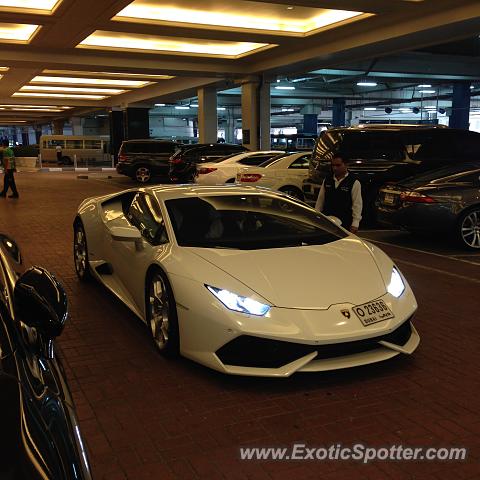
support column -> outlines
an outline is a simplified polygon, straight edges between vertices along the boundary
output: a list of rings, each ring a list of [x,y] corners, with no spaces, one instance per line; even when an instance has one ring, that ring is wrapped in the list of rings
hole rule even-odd
[[[110,133],[110,154],[114,154],[115,163],[117,163],[118,156],[118,152],[120,148],[121,144],[125,138],[124,135],[124,112],[120,110],[116,110],[112,109],[109,113]]]
[[[234,107],[232,107],[228,109],[228,113],[226,119],[225,133],[225,137],[226,143],[235,143],[236,139],[235,138],[235,114]]]
[[[40,144],[40,138],[42,135],[42,130],[41,126],[36,126],[35,128],[35,132],[36,144]]]
[[[271,150],[271,107],[270,82],[263,81],[259,89],[259,105],[260,127],[260,150]]]
[[[308,113],[310,114],[304,114],[303,131],[304,134],[312,134],[316,135],[317,133],[317,114],[312,114]]]
[[[125,139],[146,139],[150,138],[149,115],[149,108],[137,108],[129,107],[125,109],[124,116]]]
[[[72,135],[82,135],[84,134],[83,125],[83,119],[79,117],[72,117],[71,120],[72,131]]]
[[[218,138],[218,127],[217,104],[217,92],[215,87],[198,88],[198,119],[199,139],[199,143],[216,143]]]
[[[243,84],[242,85],[242,96],[241,100],[242,114],[242,132],[243,138],[242,142],[245,147],[253,151],[259,149],[260,137],[259,110],[259,95],[258,82],[248,82]]]
[[[22,145],[24,146],[28,146],[29,144],[29,140],[28,127],[26,127],[22,128],[21,136],[22,138]]]
[[[345,125],[345,99],[341,98],[333,98],[332,115],[332,126],[336,127]]]
[[[63,135],[63,131],[64,123],[65,123],[63,119],[59,119],[61,120],[54,120],[52,123],[53,134],[56,135]]]
[[[449,127],[468,130],[469,126],[470,102],[470,82],[463,82],[461,83],[455,83],[453,86],[452,109],[452,113],[449,120]]]

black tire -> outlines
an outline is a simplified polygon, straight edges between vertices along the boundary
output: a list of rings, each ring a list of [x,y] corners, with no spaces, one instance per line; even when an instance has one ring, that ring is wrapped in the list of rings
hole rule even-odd
[[[73,163],[70,157],[66,156],[62,156],[61,160],[61,164],[64,165],[73,165]]]
[[[279,191],[296,198],[302,201],[306,200],[305,199],[303,192],[299,189],[293,186],[287,186],[280,188]]]
[[[456,231],[456,239],[460,246],[469,250],[476,251],[480,251],[480,205],[468,210],[462,213],[458,219]]]
[[[135,169],[133,177],[137,182],[145,184],[151,181],[152,177],[152,172],[150,167],[146,165],[139,165],[135,167]]]
[[[81,281],[87,281],[91,280],[92,276],[89,265],[87,239],[83,225],[80,219],[74,223],[74,235],[73,250],[75,270],[78,277]]]
[[[146,320],[150,330],[154,344],[159,352],[166,357],[176,357],[179,353],[180,340],[176,305],[172,289],[167,277],[162,270],[156,268],[151,270],[146,280],[145,297]]]

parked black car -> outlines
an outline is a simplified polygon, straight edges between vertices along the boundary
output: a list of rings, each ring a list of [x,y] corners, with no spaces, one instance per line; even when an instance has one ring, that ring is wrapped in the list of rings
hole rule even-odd
[[[398,226],[415,233],[452,234],[459,244],[465,248],[480,251],[480,159],[479,161],[447,166],[411,177],[395,184],[388,184],[381,189],[376,203],[378,220],[381,224]]]
[[[116,169],[118,173],[126,175],[136,180],[141,183],[147,183],[154,177],[158,177],[160,181],[169,182],[169,160],[179,146],[179,144],[168,140],[160,140],[148,139],[146,140],[131,140],[123,141],[119,151]]]
[[[196,167],[198,163],[211,162],[230,155],[239,153],[248,150],[241,145],[224,143],[214,143],[212,144],[182,145],[178,151],[170,158],[170,181],[178,183],[185,183],[192,182],[196,174]]]
[[[338,154],[350,162],[349,169],[358,175],[361,182],[364,205],[363,217],[368,221],[375,219],[374,203],[381,186],[388,182],[399,181],[410,176],[443,166],[467,161],[480,159],[480,134],[472,131],[460,130],[437,126],[413,125],[366,125],[368,126],[334,128],[322,132],[318,139],[310,161],[309,178],[303,183],[303,189],[306,200],[310,203],[314,203],[324,178],[330,170],[330,159]]]
[[[16,243],[6,235],[0,233],[0,478],[15,480],[19,479],[38,480],[52,479],[59,480],[88,480],[92,479],[86,453],[79,430],[72,399],[60,361],[56,355],[54,340],[62,331],[68,316],[66,295],[60,283],[45,269],[38,267],[26,268]]]

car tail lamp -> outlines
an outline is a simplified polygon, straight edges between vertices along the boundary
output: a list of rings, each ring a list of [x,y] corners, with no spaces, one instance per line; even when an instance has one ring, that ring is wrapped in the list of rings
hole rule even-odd
[[[118,157],[118,161],[121,162],[126,162],[127,160],[127,156],[125,155],[119,155]]]
[[[437,201],[431,197],[428,196],[418,192],[412,191],[405,191],[400,194],[400,197],[401,201],[411,203],[420,203],[427,204],[436,203]]]
[[[240,178],[240,181],[243,182],[255,182],[259,180],[262,176],[261,174],[242,174]]]
[[[199,168],[197,171],[198,174],[207,174],[213,172],[217,170],[217,168],[211,167],[201,167],[203,168]]]
[[[169,163],[172,164],[178,164],[183,163],[183,161],[181,157],[172,157],[169,159]]]

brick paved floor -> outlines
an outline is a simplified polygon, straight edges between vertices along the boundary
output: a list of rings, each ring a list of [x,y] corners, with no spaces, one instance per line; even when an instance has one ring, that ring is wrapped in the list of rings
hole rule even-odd
[[[82,430],[87,443],[95,478],[108,480],[127,479],[315,479],[341,480],[414,479],[480,479],[480,405],[479,346],[480,274],[478,266],[401,250],[393,246],[386,249],[396,260],[412,284],[420,306],[415,322],[422,337],[421,346],[414,355],[371,366],[333,373],[299,374],[283,380],[230,377],[206,369],[184,359],[167,361],[155,352],[145,326],[98,284],[82,284],[77,281],[72,264],[72,221],[78,204],[83,198],[119,190],[119,184],[92,174],[88,180],[65,174],[17,174],[20,200],[0,199],[0,229],[16,238],[28,260],[46,266],[60,278],[69,293],[71,318],[58,342],[76,404]],[[465,446],[470,450],[467,462],[373,462],[367,465],[350,462],[243,462],[239,460],[239,446],[290,445],[296,442],[306,443],[309,447],[361,442],[371,446],[401,444],[412,446]],[[118,182],[128,187],[128,178]]]

